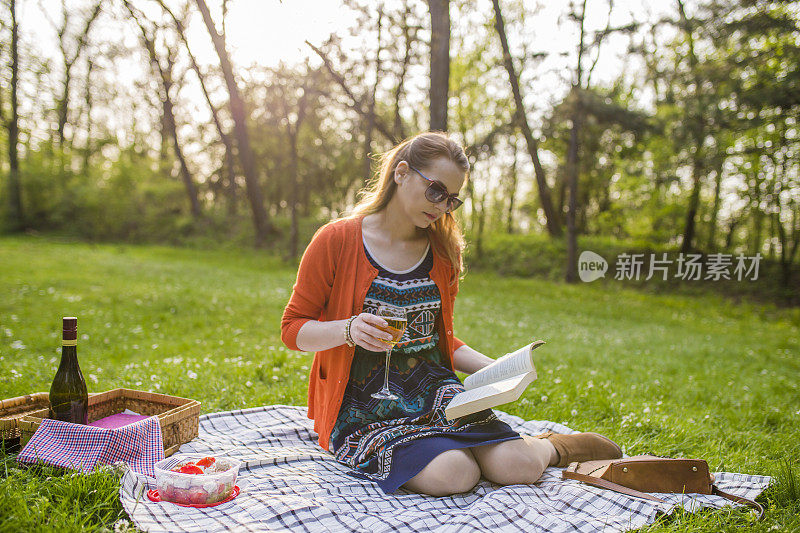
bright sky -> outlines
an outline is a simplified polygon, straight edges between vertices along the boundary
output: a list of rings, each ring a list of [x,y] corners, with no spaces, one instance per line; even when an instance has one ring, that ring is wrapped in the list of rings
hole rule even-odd
[[[336,0],[230,0],[227,21],[228,45],[236,65],[242,67],[254,64],[265,66],[277,65],[280,60],[290,63],[297,62],[308,56],[316,57],[304,41],[308,40],[315,44],[321,43],[332,33],[338,33],[344,37],[353,17],[352,12]],[[541,10],[534,20],[529,21],[525,37],[532,49],[559,52],[563,50],[574,51],[576,35],[571,35],[570,29],[574,24],[559,24],[559,16],[565,8],[565,2],[541,2]],[[46,11],[51,19],[60,22],[61,0],[25,0],[18,2],[22,31],[47,55],[57,58],[56,38],[54,30],[42,11]],[[613,23],[620,24],[629,21],[632,13],[638,20],[652,19],[648,12],[658,15],[673,8],[672,3],[658,0],[616,0]],[[188,33],[195,53],[201,63],[216,63],[216,56],[199,14],[194,19]],[[620,42],[608,42],[594,75],[602,80],[612,78],[623,68],[618,54],[623,51]],[[596,29],[605,26],[607,14],[607,0],[589,0],[587,8],[587,26]],[[489,0],[477,0],[477,8],[489,21],[493,13]],[[157,12],[156,3],[146,0],[135,0],[132,4],[151,13]],[[217,21],[220,17],[218,1],[207,0]],[[105,27],[119,39],[119,27],[112,30],[106,18]],[[451,5],[451,18],[455,20],[460,16],[456,7]],[[536,1],[526,1],[526,7],[534,8]],[[400,4],[399,0],[387,0],[387,4]],[[135,42],[125,38],[126,46]],[[510,36],[512,43],[518,36]],[[104,31],[96,26],[94,31]],[[418,0],[423,9],[423,0]],[[129,34],[134,40],[136,34]]]
[[[347,16],[349,11],[334,0],[285,0],[281,3],[277,0],[234,0],[229,3],[229,10],[226,21],[230,51],[237,65],[246,66],[253,64],[275,66],[281,60],[287,63],[299,62],[306,56],[313,55],[313,51],[303,42],[307,39],[316,45],[333,33],[342,32],[351,19]],[[192,42],[207,44],[201,57],[210,62],[217,59],[207,35],[207,31],[197,15],[191,38]]]

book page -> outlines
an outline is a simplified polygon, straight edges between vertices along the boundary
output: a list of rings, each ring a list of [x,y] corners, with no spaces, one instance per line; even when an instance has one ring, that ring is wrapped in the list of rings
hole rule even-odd
[[[504,355],[492,363],[464,379],[464,385],[467,390],[474,389],[488,384],[497,382],[535,370],[532,355],[532,350],[545,343],[544,341],[538,340],[515,351]]]
[[[449,420],[462,416],[517,400],[529,384],[536,379],[536,372],[532,371],[527,373],[469,390],[457,394],[445,408],[445,416]]]
[[[518,384],[519,384],[526,375],[522,374],[497,382],[488,384],[475,388],[466,390],[455,396],[448,406],[453,407],[480,399],[494,396],[513,389]]]

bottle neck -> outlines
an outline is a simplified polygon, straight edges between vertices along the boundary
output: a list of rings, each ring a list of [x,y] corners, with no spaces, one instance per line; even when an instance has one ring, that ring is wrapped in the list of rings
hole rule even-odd
[[[77,361],[77,357],[76,340],[64,340],[62,344],[62,352],[61,363]]]

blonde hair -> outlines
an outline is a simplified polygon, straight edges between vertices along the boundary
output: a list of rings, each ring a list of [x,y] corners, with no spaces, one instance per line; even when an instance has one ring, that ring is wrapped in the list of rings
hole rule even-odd
[[[349,216],[354,217],[377,213],[386,207],[397,189],[397,185],[393,178],[398,162],[403,161],[417,168],[424,168],[436,159],[446,157],[460,168],[468,179],[470,165],[463,148],[443,132],[431,131],[421,133],[404,141],[378,156],[380,163],[379,168],[366,187],[357,193],[360,198]],[[449,260],[456,274],[460,275],[464,268],[462,255],[465,245],[463,234],[453,214],[448,212],[431,224],[426,230],[435,249]]]

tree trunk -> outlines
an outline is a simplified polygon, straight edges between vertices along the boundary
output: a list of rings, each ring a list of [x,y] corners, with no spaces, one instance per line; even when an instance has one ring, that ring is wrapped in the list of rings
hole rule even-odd
[[[776,230],[776,217],[772,216],[774,217],[769,217],[768,247],[766,255],[769,259],[775,259],[775,253],[774,238]]]
[[[7,122],[9,149],[9,229],[13,231],[20,231],[25,227],[23,206],[22,202],[18,156],[19,128],[17,87],[18,86],[19,59],[18,54],[19,28],[16,16],[16,0],[10,0],[9,4],[11,19],[11,78],[10,95],[11,117]]]
[[[235,173],[235,157],[233,144],[230,136],[223,129],[217,108],[212,103],[205,80],[194,55],[191,50],[185,34],[183,23],[177,18],[172,10],[167,6],[163,0],[156,0],[171,18],[188,54],[192,68],[197,75],[204,98],[211,112],[214,123],[221,141],[225,149],[224,164],[227,184],[228,206],[228,215],[235,215],[237,210],[237,199]]]
[[[696,157],[692,166],[692,190],[689,201],[685,222],[685,226],[681,249],[681,253],[691,253],[693,249],[692,243],[694,238],[697,210],[698,212],[701,184],[701,176],[702,162]]]
[[[708,250],[713,252],[717,247],[715,242],[716,238],[717,222],[721,193],[722,169],[722,165],[721,163],[716,167],[716,172],[714,188],[714,199],[709,227]]]
[[[196,0],[199,9],[212,40],[222,68],[229,96],[231,114],[234,121],[234,130],[238,149],[238,153],[245,178],[247,195],[251,206],[255,232],[255,246],[260,247],[266,246],[268,239],[275,231],[269,220],[268,215],[264,207],[263,195],[258,182],[258,175],[248,133],[246,111],[233,73],[233,69],[225,47],[224,37],[217,32],[209,10],[204,0]]]
[[[237,214],[237,190],[234,149],[229,136],[225,135],[224,138],[220,136],[225,147],[224,164],[225,164],[227,179],[227,209],[229,217]]]
[[[556,185],[558,193],[556,208],[557,207],[556,212],[560,222],[564,222],[566,217],[565,214],[566,212],[567,196],[568,178],[564,171],[557,171],[556,176],[557,180]]]
[[[735,229],[738,224],[738,219],[734,217],[730,221],[725,241],[725,248],[724,246],[725,251],[729,251],[731,249],[735,232]]]
[[[469,226],[469,231],[474,235],[477,218],[477,207],[473,182],[475,181],[471,178],[466,180],[466,188],[465,201],[470,200],[470,210],[468,222]],[[470,163],[470,169],[474,168],[472,160]]]
[[[578,280],[577,263],[576,220],[578,185],[578,156],[579,144],[578,137],[581,119],[579,110],[580,104],[576,101],[576,109],[573,115],[567,159],[569,197],[567,215],[567,264],[565,281],[572,284]],[[576,95],[578,100],[581,98]]]
[[[754,228],[752,245],[754,253],[761,251],[762,235],[762,228],[763,212],[760,207],[761,195],[761,182],[758,177],[756,169],[755,182],[754,199],[752,212]]]
[[[797,217],[797,211],[793,209],[792,224],[792,234],[788,236],[782,223],[779,218],[779,213],[773,213],[772,216],[777,227],[781,246],[780,256],[781,272],[781,286],[784,288],[789,288],[791,280],[791,269],[800,241],[800,230],[796,227]]]
[[[75,49],[71,57],[68,53],[65,46],[65,37],[67,34],[67,22],[65,18],[64,26],[58,30],[63,58],[64,77],[61,96],[57,104],[57,138],[59,147],[63,146],[65,131],[65,127],[68,118],[69,96],[71,81],[71,70],[87,43],[88,34],[93,23],[97,18],[101,10],[102,2],[98,2],[94,7],[81,32],[78,37],[78,41]]]
[[[449,55],[450,31],[449,0],[428,0],[431,20],[430,67],[430,130],[447,131],[447,123],[450,59]]]
[[[165,83],[164,88],[165,99],[164,100],[164,112],[169,132],[172,139],[175,155],[179,163],[181,177],[188,197],[190,201],[191,212],[194,219],[199,219],[203,216],[199,201],[197,189],[190,171],[189,170],[178,139],[172,101],[168,92],[169,86]]]
[[[586,0],[583,0],[581,14],[578,20],[580,27],[580,33],[577,60],[576,75],[573,90],[574,101],[571,121],[570,136],[567,158],[567,164],[569,192],[569,200],[567,216],[567,264],[565,280],[569,283],[574,283],[578,281],[577,261],[577,246],[576,213],[578,202],[579,142],[580,129],[583,121],[582,99],[582,61],[584,52]]]
[[[677,0],[680,17],[686,36],[688,44],[688,53],[694,84],[694,103],[696,107],[695,117],[691,117],[689,111],[689,105],[687,101],[685,115],[686,125],[690,128],[694,143],[694,150],[692,156],[692,191],[690,196],[681,248],[681,253],[690,253],[693,249],[693,243],[703,172],[705,168],[703,147],[705,136],[704,114],[701,90],[702,84],[698,71],[698,62],[694,46],[693,31],[685,12],[683,0]]]
[[[529,154],[533,162],[539,194],[539,200],[545,215],[547,230],[551,237],[559,237],[562,233],[561,227],[551,201],[550,193],[538,155],[538,144],[532,133],[526,117],[517,75],[511,58],[502,15],[498,0],[492,0],[495,14],[495,28],[500,38],[503,51],[503,62],[508,75],[512,90],[515,104],[515,117],[517,124],[521,129],[525,138]]]
[[[290,145],[290,175],[292,181],[290,195],[290,216],[291,222],[289,252],[289,258],[293,259],[297,257],[298,251],[299,231],[298,226],[297,205],[299,196],[300,180],[298,174],[297,131],[292,131],[291,125],[288,125]]]
[[[57,140],[59,147],[62,147],[64,142],[64,133],[67,120],[67,109],[69,98],[69,93],[71,81],[71,65],[66,63],[66,60],[64,66],[65,72],[65,76],[62,85],[62,93],[57,106]]]
[[[484,253],[483,246],[483,239],[485,224],[485,217],[486,206],[485,208],[486,198],[489,194],[487,190],[480,198],[477,214],[477,228],[474,233],[474,237],[476,245],[476,254],[477,258],[482,258]],[[473,196],[473,203],[474,201],[474,194]]]
[[[514,234],[513,217],[518,179],[517,156],[518,152],[517,137],[512,135],[513,160],[510,174],[511,176],[511,181],[509,193],[509,200],[506,224],[506,230],[507,234]]]
[[[83,151],[82,172],[83,176],[87,176],[89,169],[89,161],[91,156],[92,144],[92,127],[91,112],[92,108],[91,89],[91,74],[93,67],[93,62],[88,59],[85,86],[85,93],[84,97],[86,108],[86,143]]]
[[[403,18],[402,24],[405,49],[397,86],[394,95],[394,122],[392,131],[396,138],[405,138],[406,136],[400,112],[400,104],[404,89],[405,80],[409,66],[411,62],[412,44],[416,36],[412,36],[410,27],[408,21],[411,15],[411,10],[407,0],[404,4],[405,8],[405,15]]]
[[[371,160],[370,155],[372,150],[373,132],[376,122],[376,115],[375,110],[377,89],[381,78],[381,66],[380,55],[382,50],[382,46],[383,6],[381,5],[378,10],[377,27],[377,47],[375,61],[375,80],[368,96],[368,102],[365,131],[363,162],[363,174],[365,182],[371,178]]]
[[[298,201],[302,181],[299,173],[298,152],[297,146],[301,127],[306,114],[306,105],[308,94],[308,86],[304,84],[302,88],[303,93],[298,102],[297,117],[294,127],[290,124],[286,124],[290,139],[290,173],[292,177],[292,187],[290,203],[291,207],[291,223],[290,246],[289,254],[292,260],[298,257],[299,238],[298,211]],[[308,82],[308,75],[306,75],[306,82]]]
[[[126,0],[123,2],[140,29],[142,40],[148,52],[153,69],[161,82],[163,113],[163,125],[164,133],[171,138],[174,152],[179,164],[180,173],[190,204],[192,216],[196,220],[202,218],[202,210],[199,202],[197,188],[187,165],[178,137],[173,103],[171,99],[170,91],[173,84],[172,75],[174,61],[171,57],[167,57],[167,64],[166,68],[162,66],[157,54],[155,46],[155,38],[150,36],[145,28],[137,17],[130,3]],[[162,135],[162,145],[165,140]]]

